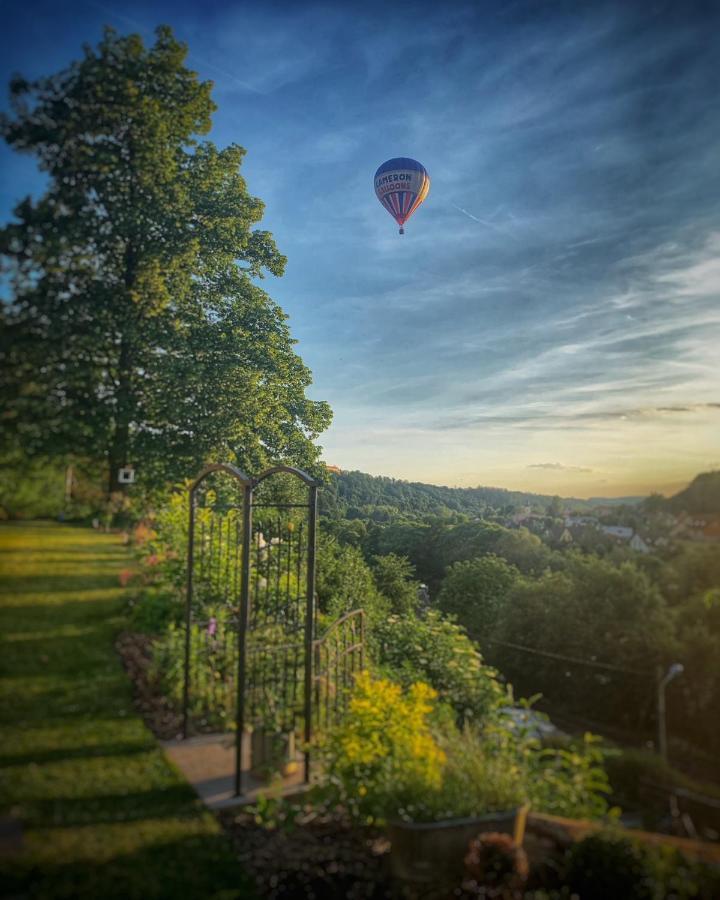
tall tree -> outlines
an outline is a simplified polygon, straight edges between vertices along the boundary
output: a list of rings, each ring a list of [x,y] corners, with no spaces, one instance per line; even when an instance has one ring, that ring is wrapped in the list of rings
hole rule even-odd
[[[204,460],[232,456],[251,469],[275,459],[312,467],[319,455],[313,440],[330,424],[329,405],[305,397],[311,374],[295,353],[284,313],[254,281],[266,272],[281,276],[286,262],[268,232],[252,228],[263,217],[263,202],[250,195],[238,170],[245,151],[235,144],[221,150],[202,138],[211,128],[211,86],[183,65],[187,49],[162,26],[151,49],[136,35],[120,36],[108,28],[97,48],[85,47],[83,59],[56,75],[30,83],[17,76],[11,83],[12,114],[0,122],[5,140],[18,151],[34,154],[48,178],[47,190],[37,202],[28,198],[17,204],[14,221],[0,231],[0,248],[14,296],[2,311],[0,395],[4,427],[29,452],[72,453],[106,459],[113,490],[120,466],[133,462],[146,481],[186,476]]]
[[[481,557],[457,562],[449,567],[438,597],[439,606],[444,612],[458,616],[459,621],[475,639],[486,638],[492,631],[499,617],[503,614],[509,593],[519,574],[518,570],[503,559],[492,554]]]

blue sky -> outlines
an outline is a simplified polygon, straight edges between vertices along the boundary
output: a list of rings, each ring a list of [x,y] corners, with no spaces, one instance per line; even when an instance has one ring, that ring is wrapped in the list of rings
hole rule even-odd
[[[674,490],[699,471],[720,466],[720,67],[717,62],[718,7],[705,3],[556,3],[340,4],[71,2],[7,6],[0,48],[4,82],[16,70],[29,77],[53,72],[79,56],[83,41],[97,42],[104,23],[151,38],[156,24],[169,23],[190,48],[189,65],[214,82],[217,107],[211,139],[220,145],[236,141],[248,149],[243,169],[250,190],[267,204],[264,222],[289,260],[286,275],[263,284],[288,313],[299,351],[315,375],[312,396],[330,401],[336,420],[322,439],[326,461],[348,468],[444,484],[490,484],[586,497]],[[421,160],[431,176],[430,196],[401,236],[373,194],[372,175],[382,160],[405,155]],[[32,160],[1,149],[0,217],[7,218],[18,197],[43,187]]]

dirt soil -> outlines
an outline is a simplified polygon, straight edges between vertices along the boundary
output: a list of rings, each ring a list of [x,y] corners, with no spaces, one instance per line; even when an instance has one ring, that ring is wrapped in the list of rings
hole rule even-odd
[[[152,638],[144,634],[124,632],[118,636],[116,647],[125,668],[133,684],[135,706],[145,722],[159,740],[170,740],[180,737],[182,730],[182,717],[160,690],[151,677],[152,651]]]

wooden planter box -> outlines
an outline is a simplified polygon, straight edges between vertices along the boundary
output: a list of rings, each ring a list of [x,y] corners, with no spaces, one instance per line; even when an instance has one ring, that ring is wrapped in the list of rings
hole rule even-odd
[[[467,853],[469,842],[481,832],[498,832],[512,835],[518,810],[514,809],[475,817],[427,823],[389,822],[387,826],[388,837],[391,843],[390,858],[390,869],[396,878],[415,883],[451,882],[459,883],[464,873],[464,858]]]
[[[267,777],[274,769],[285,775],[287,767],[296,761],[295,732],[282,733],[268,732],[263,729],[254,729],[250,736],[250,764],[251,772],[257,777]]]

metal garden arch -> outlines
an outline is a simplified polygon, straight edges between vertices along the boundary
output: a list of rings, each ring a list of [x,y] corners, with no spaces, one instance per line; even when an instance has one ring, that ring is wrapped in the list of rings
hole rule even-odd
[[[305,781],[310,779],[310,744],[314,717],[313,698],[320,699],[320,683],[313,671],[313,661],[322,659],[322,646],[328,660],[327,642],[315,640],[315,573],[318,483],[305,472],[289,466],[274,466],[253,479],[230,464],[212,464],[200,472],[189,487],[189,505],[183,694],[183,734],[185,738],[194,724],[207,731],[235,720],[235,794],[241,795],[250,750],[282,734],[289,742],[297,730],[305,744],[303,765]],[[362,665],[362,647],[349,641],[348,634],[356,634],[354,618],[342,632],[345,648],[351,648],[342,658],[356,669]]]

